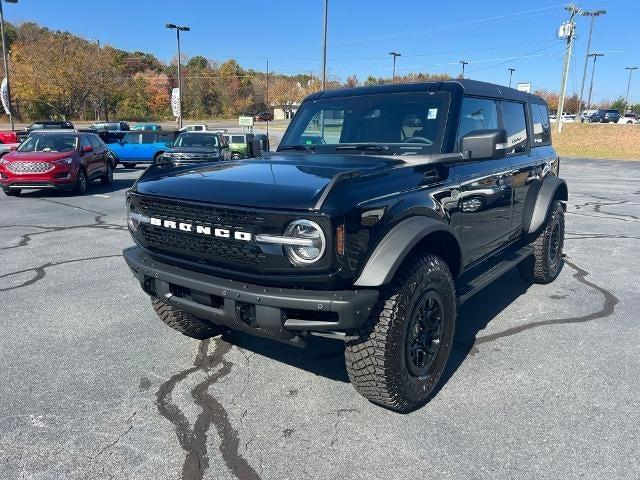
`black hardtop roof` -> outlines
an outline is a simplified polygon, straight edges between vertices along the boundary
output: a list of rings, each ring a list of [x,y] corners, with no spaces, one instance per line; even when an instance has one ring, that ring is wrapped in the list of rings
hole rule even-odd
[[[308,96],[304,101],[322,98],[334,98],[363,95],[391,93],[430,92],[442,90],[446,91],[459,90],[467,95],[491,97],[501,99],[520,101],[531,101],[545,104],[544,100],[538,96],[500,85],[469,79],[456,79],[458,80],[434,81],[411,83],[401,83],[347,88],[317,92]]]

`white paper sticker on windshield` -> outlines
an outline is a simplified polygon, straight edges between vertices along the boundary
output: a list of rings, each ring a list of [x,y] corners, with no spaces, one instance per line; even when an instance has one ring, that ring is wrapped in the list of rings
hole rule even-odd
[[[432,120],[437,118],[438,109],[436,108],[431,108],[428,110],[427,119]]]

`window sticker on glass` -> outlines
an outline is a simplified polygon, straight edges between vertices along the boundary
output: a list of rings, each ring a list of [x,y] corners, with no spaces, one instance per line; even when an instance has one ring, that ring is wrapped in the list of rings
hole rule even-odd
[[[432,120],[437,118],[438,109],[436,108],[431,108],[430,110],[429,108],[427,115],[427,119]]]

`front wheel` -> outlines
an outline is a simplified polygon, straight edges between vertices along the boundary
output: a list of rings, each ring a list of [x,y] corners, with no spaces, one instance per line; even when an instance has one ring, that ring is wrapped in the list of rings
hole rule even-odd
[[[391,283],[382,290],[378,302],[363,329],[347,333],[345,356],[348,375],[356,390],[371,402],[398,412],[409,412],[425,404],[438,382],[446,366],[454,337],[456,314],[456,300],[454,284],[449,268],[440,257],[433,255],[413,256],[401,266]]]
[[[86,172],[83,167],[78,170],[77,178],[74,190],[74,192],[81,195],[87,192],[88,186],[88,178]]]
[[[528,282],[533,283],[546,284],[552,282],[559,274],[563,265],[563,251],[565,227],[564,216],[564,209],[562,203],[556,200],[552,203],[548,221],[544,228],[532,243],[533,251],[533,255],[518,264],[518,271],[523,279]]]
[[[231,156],[231,160],[237,160],[244,159],[244,156],[242,154],[238,153],[233,153]]]
[[[222,327],[212,324],[168,304],[157,298],[152,297],[151,302],[155,311],[158,316],[166,325],[188,337],[196,339],[205,339],[220,335],[223,333]]]
[[[104,185],[111,185],[113,182],[113,169],[112,165],[110,161],[108,161],[106,165],[106,170],[105,174],[101,179],[101,183]]]

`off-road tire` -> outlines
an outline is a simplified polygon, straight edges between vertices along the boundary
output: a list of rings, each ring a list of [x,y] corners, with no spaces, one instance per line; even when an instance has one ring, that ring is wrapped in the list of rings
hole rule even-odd
[[[86,193],[88,189],[89,182],[86,171],[81,167],[78,171],[76,182],[74,188],[74,193],[79,194],[77,195],[82,195]]]
[[[243,155],[239,153],[232,153],[231,158],[231,160],[237,160],[244,159],[244,155]]]
[[[151,302],[154,309],[159,318],[167,325],[180,333],[191,338],[198,339],[205,339],[217,336],[223,333],[223,329],[221,327],[211,324],[188,313],[169,305],[157,298],[152,297]]]
[[[165,153],[163,152],[158,152],[153,158],[153,163],[156,164],[160,163],[162,156]]]
[[[371,402],[398,412],[409,412],[425,404],[444,371],[452,345],[456,318],[456,300],[454,283],[448,267],[440,257],[433,255],[419,255],[411,257],[403,263],[389,285],[383,288],[368,320],[363,328],[347,333],[345,353],[346,368],[351,382],[358,392]],[[409,364],[407,338],[410,326],[414,326],[416,309],[427,295],[439,299],[441,310],[442,335],[427,374],[420,376],[413,375]]]
[[[106,171],[105,175],[101,178],[101,183],[104,185],[111,185],[113,182],[113,169],[112,165],[110,161],[108,161],[106,165]]]
[[[127,162],[122,162],[123,167],[128,169],[132,169],[135,168],[136,164],[137,163]]]
[[[524,280],[531,283],[547,284],[556,279],[560,272],[563,264],[562,253],[564,242],[565,225],[564,218],[564,209],[561,201],[555,200],[552,204],[546,225],[531,244],[533,248],[533,255],[518,264],[518,271]],[[553,237],[557,234],[557,240]]]
[[[5,195],[10,196],[19,196],[21,193],[21,189],[7,189],[5,190],[4,191]]]

